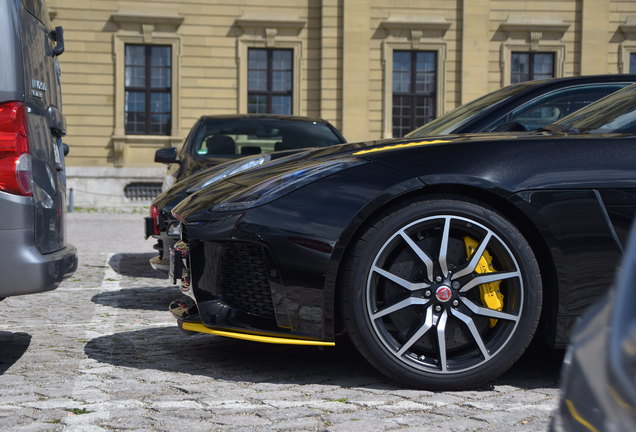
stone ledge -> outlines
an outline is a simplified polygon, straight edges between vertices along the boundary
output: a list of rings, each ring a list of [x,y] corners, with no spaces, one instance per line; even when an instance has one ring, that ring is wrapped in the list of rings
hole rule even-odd
[[[125,197],[124,189],[129,183],[138,182],[146,182],[161,183],[166,173],[166,167],[158,164],[158,167],[127,167],[123,168],[103,167],[67,167],[67,198],[72,201],[74,207],[95,208],[116,208],[146,205],[150,203],[151,199],[130,199]]]
[[[153,178],[162,179],[166,171],[166,167],[157,163],[157,167],[124,167],[120,168],[106,167],[89,167],[67,166],[66,169],[67,177],[85,178],[88,177],[93,178],[97,177],[102,178],[133,178],[137,179],[142,178]]]

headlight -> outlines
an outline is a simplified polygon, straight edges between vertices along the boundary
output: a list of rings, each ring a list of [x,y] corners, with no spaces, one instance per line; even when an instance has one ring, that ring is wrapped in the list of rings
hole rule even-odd
[[[232,175],[242,172],[263,164],[271,160],[271,156],[268,154],[264,154],[249,159],[227,164],[225,168],[210,177],[207,177],[198,183],[188,188],[186,192],[192,193]]]
[[[337,172],[367,162],[359,160],[335,160],[331,161],[319,163],[315,165],[304,167],[295,171],[273,176],[238,193],[230,196],[212,208],[216,211],[232,211],[243,210],[267,203],[283,195],[291,192],[309,183]]]

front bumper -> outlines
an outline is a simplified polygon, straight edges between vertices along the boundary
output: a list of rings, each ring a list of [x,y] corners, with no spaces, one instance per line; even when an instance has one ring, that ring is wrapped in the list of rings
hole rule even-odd
[[[4,297],[49,291],[55,289],[63,279],[67,278],[77,269],[78,261],[76,248],[71,245],[52,253],[42,254],[38,251],[33,243],[34,234],[32,229],[20,229],[16,230],[0,230],[0,242],[9,253],[5,253],[0,260],[0,273],[4,279],[0,285],[0,298]]]
[[[237,339],[263,343],[293,345],[316,346],[335,346],[335,342],[323,341],[312,338],[305,338],[278,332],[269,332],[247,328],[234,328],[222,327],[216,328],[210,327],[201,322],[196,303],[190,297],[183,297],[172,302],[169,308],[177,320],[179,327],[183,330],[190,333],[203,333]],[[226,305],[220,305],[222,309]]]
[[[279,271],[266,257],[266,251],[264,246],[248,242],[199,242],[192,251],[187,243],[180,241],[171,248],[169,277],[176,283],[180,279],[180,291],[187,296],[174,302],[170,309],[178,319],[185,321],[200,321],[213,328],[236,329],[251,331],[289,332],[289,326],[285,314],[278,313],[275,304],[276,295],[280,290],[281,283],[277,276]]]
[[[329,347],[334,339],[324,334],[323,310],[319,305],[324,301],[320,289],[310,298],[302,296],[294,301],[286,292],[290,288],[284,286],[280,264],[274,260],[269,245],[255,237],[232,240],[233,234],[222,235],[223,239],[187,240],[191,231],[184,227],[183,240],[176,243],[170,252],[171,264],[170,275],[175,283],[180,278],[180,290],[186,297],[180,300],[187,306],[171,307],[171,311],[179,321],[203,324],[207,329],[244,334],[265,334],[269,337],[317,342],[324,342]],[[240,216],[230,216],[218,222],[232,228]],[[311,302],[316,303],[315,307],[308,307]],[[240,232],[230,229],[235,235]],[[295,259],[300,254],[294,254]]]

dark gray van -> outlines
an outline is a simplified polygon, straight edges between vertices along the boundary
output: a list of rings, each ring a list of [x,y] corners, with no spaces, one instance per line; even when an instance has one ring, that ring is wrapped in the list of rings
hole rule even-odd
[[[60,76],[57,58],[64,50],[62,27],[51,29],[47,7],[44,0],[0,0],[0,246],[0,298],[54,289],[77,269],[77,248],[66,243],[65,222],[66,185],[62,137],[66,131],[65,121],[61,111]]]

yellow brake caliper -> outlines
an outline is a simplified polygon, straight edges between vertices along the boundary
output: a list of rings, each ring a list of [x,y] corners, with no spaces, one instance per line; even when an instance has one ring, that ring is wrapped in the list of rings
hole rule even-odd
[[[485,283],[479,285],[481,301],[483,305],[490,309],[499,311],[503,310],[503,301],[504,297],[499,288],[501,281],[497,281],[493,282]],[[491,273],[496,271],[492,265],[492,256],[485,250],[476,267],[475,272],[480,274],[487,273]],[[477,241],[467,236],[464,239],[467,256],[467,260],[469,260],[478,247]],[[495,326],[498,319],[490,318],[490,328]]]

